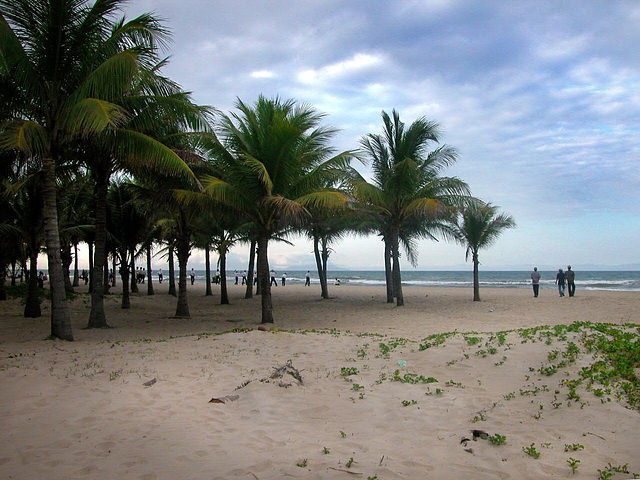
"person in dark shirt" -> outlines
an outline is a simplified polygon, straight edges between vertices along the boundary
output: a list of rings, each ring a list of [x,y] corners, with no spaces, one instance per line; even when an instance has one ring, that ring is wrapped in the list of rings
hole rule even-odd
[[[559,296],[561,297],[565,297],[566,279],[565,274],[561,268],[560,268],[556,277],[556,283],[558,286]]]
[[[571,269],[571,265],[567,265],[567,270],[565,274],[567,282],[567,285],[569,297],[573,297],[575,293],[575,272]]]

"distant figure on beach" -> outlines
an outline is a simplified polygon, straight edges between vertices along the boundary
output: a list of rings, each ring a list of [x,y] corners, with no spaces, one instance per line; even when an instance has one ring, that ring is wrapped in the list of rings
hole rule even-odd
[[[534,297],[538,297],[539,291],[539,283],[541,276],[539,272],[537,271],[537,267],[534,267],[533,271],[531,274],[532,285],[534,294]]]
[[[163,279],[163,273],[161,267],[158,271],[158,279],[159,283],[162,283]]]
[[[215,273],[215,284],[220,284],[220,278],[221,276],[219,268]]]
[[[305,286],[310,286],[310,271],[307,271],[305,275]]]
[[[245,285],[247,281],[247,272],[248,271],[244,270],[242,272],[242,285]]]
[[[276,279],[276,273],[274,269],[270,270],[270,278],[271,276],[270,284],[273,285],[278,286]]]
[[[564,298],[565,294],[565,286],[566,278],[562,268],[560,268],[556,277],[556,282],[555,282],[558,286],[559,296]]]
[[[44,288],[44,275],[42,271],[40,271],[38,275],[38,287],[40,288]]]
[[[146,269],[144,266],[141,271],[141,276],[142,282],[144,285],[146,278]]]
[[[190,277],[191,285],[194,285],[195,277],[195,273],[194,268],[192,268],[190,273]]]
[[[285,286],[286,284],[286,280],[287,276],[286,272],[282,274],[281,282],[282,286]]]
[[[84,281],[84,284],[87,285],[88,283],[88,279],[89,279],[87,271],[84,268],[82,271],[81,277]]]
[[[575,272],[571,269],[571,265],[567,265],[567,270],[565,274],[567,282],[567,286],[569,297],[573,297],[575,293]]]
[[[334,285],[335,285],[339,286],[341,283],[339,279],[337,278],[335,278]]]
[[[237,270],[234,270],[235,281],[235,285],[238,285],[239,279],[239,274]]]

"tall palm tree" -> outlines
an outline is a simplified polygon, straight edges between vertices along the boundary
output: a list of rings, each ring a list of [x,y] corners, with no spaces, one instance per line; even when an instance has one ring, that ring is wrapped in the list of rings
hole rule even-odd
[[[182,143],[182,137],[188,136],[190,130],[208,130],[209,108],[196,105],[192,102],[188,93],[182,91],[178,85],[160,74],[160,69],[165,65],[166,61],[158,61],[152,65],[141,69],[139,75],[133,78],[131,88],[117,101],[127,113],[127,121],[123,122],[108,135],[101,136],[88,147],[92,153],[83,159],[90,168],[96,181],[96,243],[94,269],[97,275],[102,266],[101,253],[106,242],[106,231],[104,227],[104,217],[106,209],[106,189],[111,176],[122,171],[138,176],[147,176],[156,171],[168,176],[175,175],[194,180],[192,171],[174,148]],[[92,296],[92,307],[88,327],[107,327],[102,291],[95,291]],[[135,275],[132,279],[132,287],[135,287]],[[148,292],[152,289],[148,283]]]
[[[76,0],[0,0],[0,75],[4,87],[10,89],[15,106],[12,117],[0,126],[0,148],[18,149],[42,159],[44,175],[42,190],[44,198],[44,218],[52,301],[51,328],[52,336],[73,341],[70,318],[65,297],[58,226],[55,167],[69,158],[71,145],[80,137],[88,139],[111,129],[125,118],[125,112],[117,102],[130,87],[132,79],[154,51],[147,46],[163,39],[164,33],[152,16],[142,15],[126,23],[113,21],[113,16],[124,0],[96,0],[92,5]]]
[[[325,176],[340,168],[346,168],[352,155],[349,151],[334,156],[328,142],[335,133],[335,129],[318,126],[323,116],[308,106],[296,104],[293,100],[270,99],[260,96],[253,107],[239,100],[235,103],[239,113],[221,116],[218,132],[223,142],[213,145],[211,153],[215,158],[219,174],[203,177],[202,182],[205,192],[218,201],[248,217],[256,229],[258,250],[258,277],[261,284],[262,323],[273,323],[273,311],[269,278],[268,243],[275,233],[289,226],[303,224],[308,216],[306,206],[343,204],[344,197],[333,192],[319,192]]]
[[[480,249],[487,248],[495,242],[504,230],[517,227],[512,216],[504,213],[498,214],[499,207],[486,203],[476,201],[461,209],[460,214],[452,224],[452,233],[457,242],[466,247],[466,261],[471,254],[473,265],[474,301],[480,301],[478,272],[479,260],[478,253]]]
[[[364,154],[372,163],[373,176],[371,184],[357,173],[353,172],[353,185],[354,195],[369,211],[370,220],[374,222],[385,244],[385,270],[387,290],[387,302],[392,303],[395,295],[398,307],[404,304],[401,280],[400,261],[400,244],[404,246],[410,261],[415,262],[415,240],[420,237],[433,238],[443,227],[440,221],[448,216],[450,207],[463,203],[470,193],[466,183],[455,177],[440,176],[442,170],[455,162],[457,157],[456,150],[444,144],[429,152],[430,143],[439,143],[439,125],[422,117],[415,120],[407,129],[394,109],[391,118],[386,112],[382,111],[383,135],[369,134],[362,138],[361,144]]]

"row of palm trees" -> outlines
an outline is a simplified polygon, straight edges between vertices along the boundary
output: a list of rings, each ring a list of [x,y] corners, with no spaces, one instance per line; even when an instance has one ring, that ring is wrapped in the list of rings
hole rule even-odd
[[[164,242],[172,269],[174,253],[179,265],[176,317],[188,316],[187,261],[194,246],[208,250],[217,249],[224,282],[225,254],[236,241],[250,243],[249,274],[257,264],[263,323],[274,322],[269,279],[268,243],[302,232],[312,239],[324,299],[328,297],[326,274],[331,245],[347,233],[380,235],[384,242],[388,301],[403,305],[400,263],[401,246],[413,264],[416,260],[416,241],[422,238],[454,238],[468,245],[477,271],[477,251],[514,221],[472,197],[465,181],[440,174],[458,158],[454,149],[445,145],[429,149],[440,142],[439,125],[421,118],[406,128],[395,111],[390,116],[383,112],[383,135],[365,135],[358,151],[337,152],[329,145],[336,130],[321,125],[324,116],[309,106],[290,100],[260,97],[253,105],[237,100],[235,113],[224,114],[192,102],[190,95],[160,72],[167,61],[159,56],[169,34],[153,14],[143,14],[131,20],[115,18],[121,0],[97,0],[91,5],[73,0],[45,0],[35,5],[28,0],[0,0],[0,149],[2,153],[3,199],[17,215],[24,212],[17,202],[28,202],[33,211],[22,222],[8,210],[2,212],[1,270],[11,259],[9,234],[20,235],[30,260],[30,281],[35,278],[37,254],[44,243],[51,287],[51,332],[54,337],[73,340],[65,292],[71,288],[69,269],[78,241],[89,241],[91,257],[91,307],[88,328],[108,327],[104,306],[108,257],[118,263],[123,285],[123,308],[127,308],[129,289],[136,286],[130,268],[140,254],[146,254],[149,273],[151,246]],[[467,236],[468,218],[490,219],[482,224],[494,233]],[[355,158],[370,163],[374,174],[369,182],[350,165]],[[224,284],[220,302],[229,303]]]

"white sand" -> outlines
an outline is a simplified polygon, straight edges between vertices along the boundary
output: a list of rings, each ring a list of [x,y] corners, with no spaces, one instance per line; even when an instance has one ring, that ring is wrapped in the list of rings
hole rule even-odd
[[[546,364],[549,350],[563,350],[567,342],[522,342],[522,338],[513,332],[494,354],[479,355],[490,335],[472,347],[458,334],[442,344],[420,352],[418,342],[432,333],[504,330],[546,324],[566,324],[577,321],[640,323],[640,294],[629,292],[579,292],[575,298],[559,298],[547,289],[535,300],[528,290],[482,290],[483,302],[473,303],[469,289],[406,288],[406,307],[385,305],[383,288],[331,286],[332,300],[320,301],[317,287],[286,286],[274,289],[275,327],[282,329],[337,329],[341,334],[259,332],[259,298],[243,301],[241,287],[230,286],[232,305],[218,306],[219,296],[204,297],[201,285],[190,295],[191,320],[171,320],[176,300],[166,294],[166,282],[155,297],[134,296],[130,311],[120,310],[117,297],[107,300],[110,330],[82,330],[87,318],[88,298],[83,296],[72,304],[76,342],[41,341],[48,333],[48,317],[34,320],[20,318],[21,307],[15,300],[0,304],[0,478],[191,479],[366,478],[394,479],[596,478],[609,462],[640,473],[637,442],[640,414],[615,401],[604,403],[581,387],[581,400],[568,407],[567,388],[558,384],[590,361],[590,355],[582,354],[576,363],[550,377],[528,370]],[[274,368],[290,360],[302,373],[304,385],[286,376],[287,389],[268,379]],[[498,447],[482,439],[468,442],[469,454],[459,442],[475,428],[507,436],[506,444]],[[415,385],[391,381],[400,359],[408,363],[401,371],[436,378],[437,383]],[[391,343],[391,336],[410,340],[383,357],[378,343]],[[534,441],[542,455],[537,461],[521,451]],[[200,336],[204,332],[219,332],[240,327],[254,328],[250,332]],[[224,404],[208,403],[211,398],[238,394],[238,401]],[[567,460],[570,456],[582,460],[577,473],[572,475]],[[564,452],[564,444],[584,444],[583,451]],[[518,393],[544,385],[549,389],[529,396]],[[342,368],[356,367],[358,375],[341,377]],[[378,333],[388,337],[357,336],[363,332]],[[155,378],[158,382],[148,388],[141,384]],[[567,338],[579,344],[578,333]],[[405,407],[402,400],[418,402]],[[515,391],[513,400],[503,397]],[[365,387],[355,392],[354,383]]]

